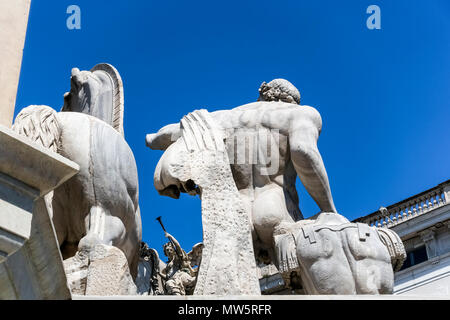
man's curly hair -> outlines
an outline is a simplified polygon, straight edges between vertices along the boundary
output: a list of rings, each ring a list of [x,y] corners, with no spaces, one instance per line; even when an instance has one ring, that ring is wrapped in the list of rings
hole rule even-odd
[[[268,83],[264,82],[260,85],[259,91],[260,97],[259,95],[258,101],[279,101],[296,104],[300,104],[300,94],[297,88],[288,81],[284,79],[274,79]]]

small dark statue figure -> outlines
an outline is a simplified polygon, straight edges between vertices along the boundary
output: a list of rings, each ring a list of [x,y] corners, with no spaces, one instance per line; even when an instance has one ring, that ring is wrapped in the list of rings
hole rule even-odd
[[[183,250],[176,239],[171,235],[165,231],[165,235],[170,241],[163,246],[165,255],[169,258],[168,262],[161,272],[161,275],[164,280],[165,293],[169,295],[193,295],[198,273],[198,266],[200,265],[202,249],[203,249],[203,244],[199,243],[193,246],[192,250],[188,254]]]

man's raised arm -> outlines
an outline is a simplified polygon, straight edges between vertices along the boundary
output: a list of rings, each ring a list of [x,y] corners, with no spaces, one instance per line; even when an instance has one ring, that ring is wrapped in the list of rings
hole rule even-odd
[[[165,150],[174,142],[178,139],[181,135],[180,123],[171,124],[167,125],[160,129],[157,133],[147,134],[146,137],[146,145],[154,150]]]
[[[303,118],[293,121],[289,134],[289,142],[292,162],[299,177],[304,186],[323,212],[336,212],[325,167],[317,146],[317,140],[319,136],[321,128],[321,118],[316,110],[311,117]]]

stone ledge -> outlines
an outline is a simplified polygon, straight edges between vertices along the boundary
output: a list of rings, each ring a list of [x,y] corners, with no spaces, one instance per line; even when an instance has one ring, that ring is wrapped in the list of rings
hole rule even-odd
[[[39,191],[41,196],[46,194],[67,180],[79,171],[79,165],[64,157],[32,142],[28,139],[21,136],[4,126],[0,125],[0,172],[9,176]]]
[[[272,300],[450,300],[450,297],[444,297],[417,295],[402,296],[394,295],[357,295],[359,296],[351,295],[290,295],[246,296],[85,296],[73,295],[72,300],[176,300],[180,301],[197,300],[234,300],[238,301],[253,300],[269,301]]]
[[[0,299],[72,299],[68,287],[54,227],[43,196],[69,179],[79,171],[79,165],[61,156],[34,143],[5,127],[0,125],[0,253]]]

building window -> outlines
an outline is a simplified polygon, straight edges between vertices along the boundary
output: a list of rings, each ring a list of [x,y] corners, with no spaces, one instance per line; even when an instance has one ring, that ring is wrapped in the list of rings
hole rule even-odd
[[[421,246],[421,247],[414,249],[411,251],[407,252],[407,256],[400,271],[410,267],[428,260],[428,256],[427,254],[426,247],[425,246]]]

